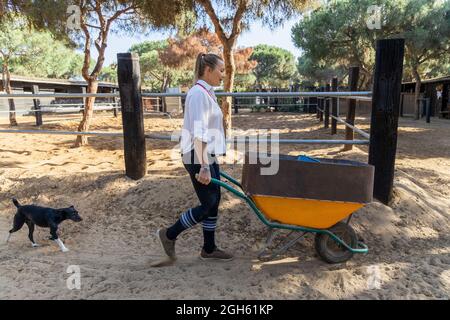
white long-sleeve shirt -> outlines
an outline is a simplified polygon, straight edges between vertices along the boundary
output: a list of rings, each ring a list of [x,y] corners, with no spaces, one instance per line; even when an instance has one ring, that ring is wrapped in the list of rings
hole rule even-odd
[[[184,119],[181,137],[180,147],[183,154],[190,152],[194,147],[194,139],[196,138],[207,144],[207,151],[209,154],[222,155],[226,153],[226,147],[223,124],[223,114],[214,93],[213,87],[203,80],[198,80],[196,84],[189,90],[186,97],[184,113]]]

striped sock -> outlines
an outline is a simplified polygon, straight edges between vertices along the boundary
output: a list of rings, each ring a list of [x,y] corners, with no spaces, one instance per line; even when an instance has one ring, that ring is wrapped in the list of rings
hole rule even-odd
[[[192,227],[196,224],[198,223],[194,218],[192,214],[192,209],[190,209],[185,212],[180,217],[175,224],[168,228],[167,233],[167,237],[171,240],[175,240],[180,233],[187,229]]]
[[[189,209],[181,215],[180,220],[184,227],[187,229],[192,227],[198,223],[194,218],[192,213],[192,209]]]
[[[215,248],[215,232],[217,220],[217,217],[210,217],[202,221],[203,228],[204,242],[204,250],[208,253],[212,253]]]

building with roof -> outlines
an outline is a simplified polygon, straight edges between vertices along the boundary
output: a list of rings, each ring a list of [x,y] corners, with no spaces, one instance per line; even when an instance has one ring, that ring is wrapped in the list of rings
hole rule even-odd
[[[429,98],[430,107],[432,116],[437,116],[443,118],[450,118],[449,113],[450,113],[449,96],[450,75],[430,79],[426,79],[421,82],[420,98]],[[416,81],[406,82],[402,83],[401,114],[414,114],[414,109],[415,89]]]
[[[83,93],[87,88],[87,81],[59,79],[41,78],[28,77],[13,75],[11,77],[11,85],[13,93],[27,93],[32,94],[32,87],[37,86],[40,93]],[[39,102],[43,105],[58,104],[83,104],[83,98],[41,98]],[[118,84],[100,81],[98,85],[98,93],[112,93],[118,91]],[[17,111],[24,110],[30,110],[33,105],[33,99],[17,98],[14,100]],[[9,110],[8,101],[5,99],[0,99],[0,110]],[[114,102],[112,98],[97,98],[95,102]]]

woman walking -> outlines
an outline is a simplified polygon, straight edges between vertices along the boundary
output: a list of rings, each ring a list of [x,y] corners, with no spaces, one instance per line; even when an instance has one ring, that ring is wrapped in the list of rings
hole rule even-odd
[[[206,260],[212,259],[225,261],[233,259],[232,255],[217,247],[215,241],[215,232],[217,221],[219,204],[221,196],[220,187],[210,182],[211,178],[220,179],[219,168],[216,157],[225,154],[226,148],[223,125],[223,115],[216,98],[213,87],[220,85],[224,74],[224,62],[220,57],[214,54],[206,54],[200,53],[196,59],[195,74],[195,84],[187,94],[184,113],[184,120],[181,141],[181,152],[184,166],[189,174],[195,191],[200,202],[199,206],[186,210],[174,224],[167,228],[162,228],[157,231],[157,236],[165,253],[173,262],[176,258],[175,249],[175,243],[179,234],[199,223],[203,226],[204,243],[199,258]]]

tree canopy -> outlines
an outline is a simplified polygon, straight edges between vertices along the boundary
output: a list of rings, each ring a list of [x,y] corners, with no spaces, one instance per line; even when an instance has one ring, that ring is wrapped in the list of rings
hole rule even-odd
[[[191,85],[193,78],[193,71],[196,58],[199,53],[204,52],[213,52],[221,55],[220,48],[220,43],[216,34],[210,32],[202,28],[186,36],[179,35],[162,41],[148,41],[140,43],[131,47],[130,51],[138,53],[140,57],[141,69],[144,84],[155,90],[165,91],[168,85],[176,86]],[[249,74],[256,64],[255,62],[248,60],[253,50],[250,48],[237,48],[234,52],[238,74],[242,75],[242,81],[246,81],[244,75]]]
[[[141,75],[144,86],[148,86],[154,91],[159,91],[164,92],[166,88],[170,85],[172,81],[176,81],[179,73],[176,69],[164,65],[160,58],[160,55],[169,45],[167,40],[162,40],[160,41],[146,41],[132,46],[129,51],[137,53],[140,58]]]
[[[353,1],[347,0],[337,0],[329,3],[305,15],[292,29],[292,38],[296,46],[304,51],[304,56],[298,65],[305,70],[305,63],[328,68],[337,65],[347,68],[351,65],[361,67],[361,87],[369,88],[374,62],[375,44],[377,39],[395,37],[405,37],[405,69],[404,80],[418,79],[418,74],[427,74],[432,68],[435,75],[438,71],[436,61],[445,61],[445,53],[449,52],[450,2],[446,1],[411,0],[380,0],[376,2],[382,9],[381,29],[371,29],[366,25],[369,18],[368,9],[374,2],[370,0]]]
[[[272,28],[279,25],[296,14],[311,1],[305,0],[262,0],[258,1],[246,0],[193,0],[194,10],[200,23],[204,23],[209,28],[214,30],[222,45],[222,49],[225,67],[224,91],[233,91],[236,68],[233,52],[236,46],[237,40],[242,31],[249,28],[250,22],[261,21],[266,25]],[[231,133],[231,97],[222,99],[222,110],[224,117],[224,125],[228,137]]]
[[[15,12],[19,12],[27,18],[28,23],[36,28],[49,30],[57,37],[69,39],[75,45],[84,50],[84,59],[81,71],[82,76],[88,82],[87,93],[97,93],[98,82],[103,66],[110,33],[127,33],[139,30],[174,27],[177,23],[177,18],[189,3],[183,0],[155,0],[149,1],[127,0],[93,0],[89,1],[79,0],[60,0],[56,1],[46,0],[1,0],[0,7],[7,13],[4,19],[9,19],[9,16]],[[87,97],[83,117],[78,128],[79,131],[87,131],[93,114],[94,97]],[[87,144],[87,136],[78,136],[74,146],[79,146]],[[75,5],[76,12],[69,17],[66,11]],[[73,16],[76,22],[71,28],[68,21]],[[92,49],[96,50],[98,54],[95,60],[91,54]]]
[[[337,76],[339,80],[347,77],[348,70],[342,65],[336,63],[332,65],[328,65],[315,61],[308,56],[308,54],[304,54],[298,58],[297,63],[297,68],[299,75],[300,80],[303,82],[307,82],[313,85],[315,81],[319,85],[330,80],[333,76]]]
[[[254,49],[250,59],[256,61],[257,65],[253,71],[256,78],[257,85],[265,85],[286,86],[288,85],[287,81],[293,77],[296,71],[295,58],[292,53],[285,49],[273,46],[265,45],[257,45]]]
[[[0,65],[9,70],[12,74],[38,77],[59,78],[69,78],[76,77],[81,75],[81,68],[83,61],[83,56],[75,52],[66,42],[55,39],[51,33],[46,31],[37,31],[26,23],[24,17],[16,14],[13,20],[0,22]]]

